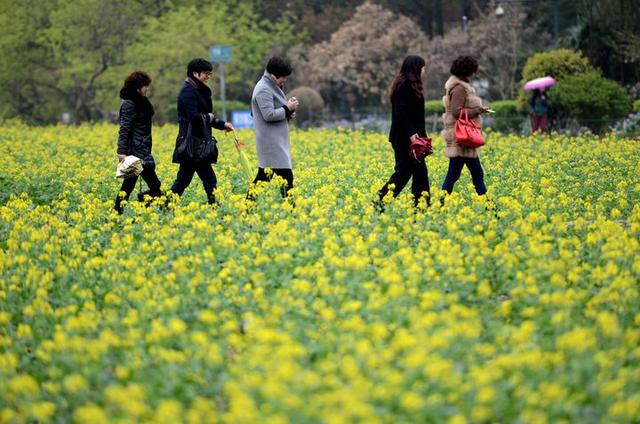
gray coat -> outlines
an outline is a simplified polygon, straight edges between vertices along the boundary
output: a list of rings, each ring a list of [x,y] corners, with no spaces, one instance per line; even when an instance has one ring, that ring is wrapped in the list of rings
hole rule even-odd
[[[258,82],[253,90],[251,105],[254,123],[256,147],[258,159],[258,166],[263,168],[286,169],[292,169],[289,134],[288,111],[285,107],[288,103],[284,93],[267,71]]]

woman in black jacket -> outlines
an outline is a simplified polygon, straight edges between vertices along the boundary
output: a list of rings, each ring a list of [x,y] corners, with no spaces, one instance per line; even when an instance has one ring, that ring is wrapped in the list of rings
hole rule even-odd
[[[380,199],[376,204],[382,210],[382,200],[389,190],[389,185],[394,184],[393,195],[395,198],[403,189],[412,177],[412,193],[414,197],[414,203],[417,207],[420,197],[425,196],[428,205],[430,201],[430,192],[427,167],[424,161],[419,162],[410,156],[409,151],[410,142],[417,136],[425,137],[425,110],[422,77],[425,67],[425,60],[418,56],[411,55],[406,57],[398,74],[393,81],[390,88],[390,99],[392,106],[392,120],[389,138],[394,151],[395,159],[395,170],[388,181],[379,192]]]
[[[123,87],[120,92],[120,96],[123,100],[120,109],[120,127],[117,148],[118,160],[123,161],[126,156],[132,155],[141,159],[143,163],[143,170],[141,176],[148,186],[150,190],[140,194],[147,194],[154,198],[161,195],[161,183],[155,172],[155,163],[151,153],[152,147],[152,118],[154,114],[154,108],[146,96],[152,80],[145,72],[135,71],[126,78]],[[134,189],[137,181],[137,177],[124,178],[120,192],[117,197],[114,208],[119,214],[123,213],[122,201],[129,199],[130,194]]]
[[[192,135],[201,138],[212,138],[212,128],[220,130],[230,131],[234,129],[232,124],[216,118],[213,113],[212,92],[207,85],[213,68],[210,62],[201,58],[191,60],[187,67],[187,77],[179,94],[177,104],[179,124],[178,140],[187,134],[189,125],[192,124]],[[209,204],[215,204],[215,196],[214,191],[217,185],[217,179],[211,164],[216,162],[218,158],[196,163],[181,159],[178,154],[178,142],[175,148],[173,156],[173,163],[179,163],[179,169],[175,180],[171,188],[171,192],[181,196],[192,181],[193,176],[197,173],[202,182]]]

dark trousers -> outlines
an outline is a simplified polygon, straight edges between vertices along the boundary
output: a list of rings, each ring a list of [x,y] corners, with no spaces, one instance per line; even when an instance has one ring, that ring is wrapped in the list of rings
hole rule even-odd
[[[157,197],[161,195],[161,183],[156,174],[155,169],[155,165],[145,165],[140,176],[146,183],[150,190],[146,193],[152,197]],[[125,178],[119,191],[124,191],[126,195],[122,196],[118,195],[116,199],[114,208],[118,213],[122,214],[123,212],[122,202],[129,199],[130,195],[133,191],[138,180],[138,176],[135,177]]]
[[[205,163],[207,164],[180,164],[176,179],[171,188],[172,192],[180,196],[184,193],[185,189],[189,186],[195,173],[197,173],[202,182],[209,204],[215,203],[215,197],[213,192],[217,185],[217,180],[211,164]]]
[[[293,188],[293,181],[294,177],[293,174],[292,169],[287,169],[265,168],[259,167],[258,172],[253,182],[253,186],[259,182],[268,182],[272,180],[273,174],[279,176],[285,180],[285,182],[281,187],[281,194],[283,198],[287,198],[289,190]],[[254,196],[250,193],[247,195],[247,199],[254,200]]]
[[[466,165],[470,172],[475,189],[478,195],[484,195],[487,191],[484,181],[484,173],[479,158],[454,157],[456,158],[450,158],[448,171],[442,186],[442,189],[446,191],[450,194],[452,193],[454,185],[460,177],[463,167]]]
[[[418,162],[409,155],[408,146],[398,146],[393,144],[395,159],[395,165],[394,172],[386,183],[379,192],[380,200],[389,192],[389,185],[394,184],[393,195],[396,198],[404,188],[410,179],[412,179],[411,191],[414,197],[414,202],[416,206],[422,194],[426,196],[427,204],[430,204],[430,189],[428,176],[428,172],[425,161]]]

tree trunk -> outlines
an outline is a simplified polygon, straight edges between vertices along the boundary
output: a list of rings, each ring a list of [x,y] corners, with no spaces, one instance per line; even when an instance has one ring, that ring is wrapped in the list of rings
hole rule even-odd
[[[425,31],[429,38],[429,40],[432,40],[434,35],[433,24],[433,6],[434,0],[425,0],[424,5],[424,19]]]
[[[442,5],[442,0],[435,0],[434,3],[434,11],[436,26],[436,31],[439,36],[443,37],[444,35],[444,27]]]

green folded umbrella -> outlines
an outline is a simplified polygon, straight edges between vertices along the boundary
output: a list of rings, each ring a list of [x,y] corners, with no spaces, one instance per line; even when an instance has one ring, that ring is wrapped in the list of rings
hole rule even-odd
[[[244,144],[238,138],[235,132],[236,131],[232,131],[234,139],[234,144],[239,155],[240,161],[241,164],[249,181],[252,181],[254,171],[250,165],[249,161],[245,153],[242,149],[244,148]]]

